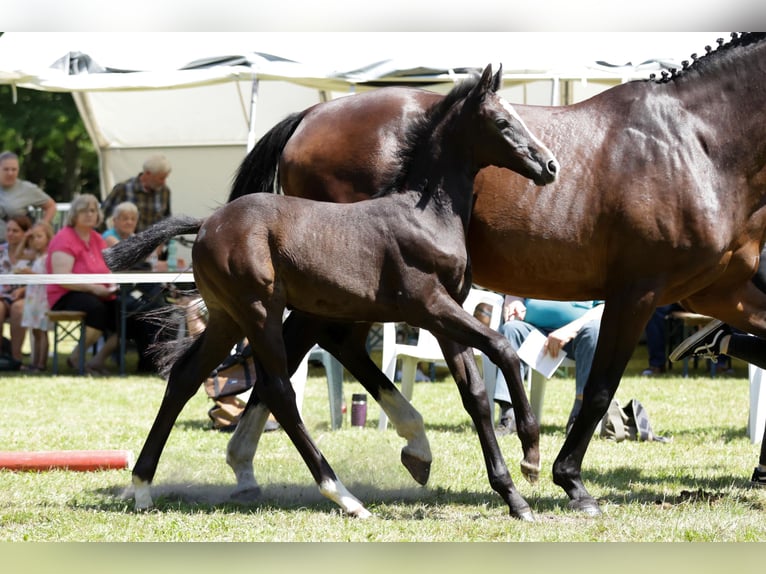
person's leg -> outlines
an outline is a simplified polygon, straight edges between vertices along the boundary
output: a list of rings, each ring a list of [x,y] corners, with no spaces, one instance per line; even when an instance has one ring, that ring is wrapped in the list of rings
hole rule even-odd
[[[34,345],[31,364],[33,368],[40,370],[45,370],[47,367],[47,359],[49,351],[49,344],[48,331],[41,329],[33,329],[32,334]]]
[[[645,329],[645,333],[648,355],[648,368],[641,373],[646,376],[665,372],[667,365],[667,317],[672,311],[682,310],[682,307],[676,303],[660,306],[656,308]]]
[[[575,362],[575,396],[566,427],[567,432],[581,408],[584,391],[591,369],[599,333],[600,325],[600,320],[593,320],[582,326],[575,338],[565,345],[564,349]]]
[[[494,397],[494,401],[500,406],[500,428],[507,432],[512,432],[515,428],[515,424],[510,395],[505,378],[500,369],[498,369],[497,373]],[[535,328],[531,324],[518,320],[513,320],[505,323],[500,326],[499,330],[510,342],[514,350],[518,350],[526,338]],[[529,367],[521,360],[521,374],[522,380],[526,376],[526,372]]]
[[[12,354],[12,358],[20,362],[23,360],[22,350],[26,336],[27,328],[21,325],[24,306],[24,299],[18,299],[11,304],[10,309],[11,344]]]

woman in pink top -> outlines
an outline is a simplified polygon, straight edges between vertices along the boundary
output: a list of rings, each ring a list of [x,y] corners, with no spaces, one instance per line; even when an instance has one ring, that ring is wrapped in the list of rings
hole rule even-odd
[[[111,273],[102,256],[102,250],[108,246],[96,229],[104,219],[97,198],[91,194],[81,194],[72,203],[63,228],[54,236],[49,245],[46,266],[48,273]],[[69,310],[84,311],[86,327],[85,348],[89,348],[105,335],[105,343],[85,367],[88,374],[106,374],[105,361],[118,347],[117,319],[118,307],[116,295],[117,289],[116,284],[84,284],[48,285],[47,292],[49,305],[52,310]],[[67,361],[72,368],[76,366],[79,349],[75,348]]]

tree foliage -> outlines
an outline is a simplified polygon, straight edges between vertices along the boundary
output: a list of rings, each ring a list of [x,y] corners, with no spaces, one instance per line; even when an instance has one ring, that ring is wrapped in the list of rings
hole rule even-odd
[[[62,202],[69,202],[75,193],[88,192],[99,195],[99,177],[97,156],[72,97],[70,93],[46,92],[18,88],[15,103],[11,86],[0,86],[0,150],[8,150],[20,155],[20,177],[37,184],[56,200]]]

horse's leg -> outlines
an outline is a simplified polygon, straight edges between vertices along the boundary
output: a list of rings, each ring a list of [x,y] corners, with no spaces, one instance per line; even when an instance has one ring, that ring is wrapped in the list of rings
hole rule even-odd
[[[466,311],[442,289],[434,288],[429,294],[428,315],[421,316],[418,326],[430,330],[440,341],[450,340],[465,346],[480,349],[503,373],[507,382],[516,418],[517,430],[524,456],[520,465],[522,473],[532,484],[538,480],[540,469],[539,436],[539,425],[531,409],[521,377],[520,360],[509,340],[496,331],[489,328]],[[487,426],[492,427],[492,410],[488,410]],[[459,386],[466,381],[455,379]],[[486,390],[481,379],[482,390],[486,396]],[[466,384],[474,385],[473,380]]]
[[[582,460],[599,422],[605,413],[617,389],[628,362],[633,353],[645,326],[655,307],[655,300],[651,297],[640,298],[633,293],[607,300],[602,317],[598,341],[590,374],[584,392],[582,407],[553,465],[553,481],[565,491],[570,499],[569,507],[595,516],[600,514],[599,505],[584,486],[581,474]]]
[[[258,443],[265,427],[269,414],[268,407],[257,398],[257,393],[253,390],[244,413],[243,413],[227,446],[226,462],[232,468],[237,481],[237,485],[231,498],[242,499],[254,498],[260,495],[260,489],[255,478],[253,462]]]
[[[358,499],[349,492],[337,477],[327,461],[311,438],[300,416],[295,400],[295,395],[287,371],[286,351],[282,337],[281,309],[274,305],[267,313],[263,329],[257,328],[258,320],[249,320],[248,338],[259,361],[265,372],[265,376],[256,378],[256,392],[272,412],[303,458],[322,494],[337,504],[349,515],[360,518],[367,518],[371,515]]]
[[[145,509],[153,506],[150,488],[160,457],[173,426],[183,407],[196,392],[203,381],[210,373],[226,356],[232,347],[241,336],[238,326],[223,315],[211,311],[210,319],[206,329],[183,353],[172,367],[163,398],[153,424],[133,469],[132,476],[136,509]]]
[[[473,351],[465,346],[439,337],[438,340],[446,362],[457,384],[464,407],[474,423],[480,442],[491,487],[503,498],[509,507],[511,516],[526,521],[533,521],[534,517],[528,504],[518,492],[515,487],[500,450],[493,427],[491,413],[483,379],[479,373]]]
[[[401,451],[401,461],[410,474],[419,484],[424,485],[429,479],[432,460],[432,455],[422,416],[400,392],[393,383],[370,358],[366,348],[366,341],[371,324],[357,323],[328,323],[319,336],[320,345],[335,356],[364,387],[387,415],[399,436],[408,441]]]
[[[253,460],[270,411],[254,391],[250,396],[248,403],[227,446],[227,462],[235,474],[237,485],[232,496],[240,498],[258,494],[259,490],[254,474]],[[283,323],[282,334],[285,343],[288,373],[292,375],[305,355],[317,341],[317,334],[323,323],[316,319],[305,316],[298,312],[292,312]]]

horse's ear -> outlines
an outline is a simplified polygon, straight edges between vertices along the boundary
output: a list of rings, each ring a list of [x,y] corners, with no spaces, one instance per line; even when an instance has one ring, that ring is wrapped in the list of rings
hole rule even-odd
[[[499,68],[493,78],[493,82],[492,89],[493,92],[497,92],[502,86],[502,74],[503,70],[502,63],[500,63]]]
[[[491,65],[490,63],[484,70],[479,80],[474,88],[473,87],[472,93],[482,99],[486,93],[493,91],[494,77],[493,79]]]

